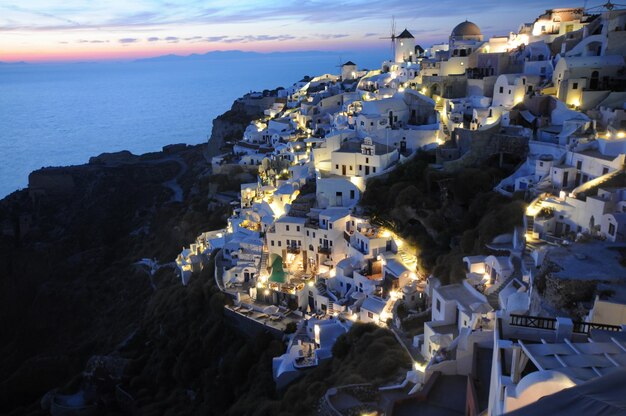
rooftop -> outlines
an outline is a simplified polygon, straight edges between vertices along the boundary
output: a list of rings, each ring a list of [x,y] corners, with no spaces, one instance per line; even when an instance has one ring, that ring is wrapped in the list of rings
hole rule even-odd
[[[350,140],[341,145],[341,147],[335,152],[346,153],[361,153],[361,145],[364,144],[360,141]],[[392,146],[388,146],[384,144],[374,143],[375,151],[375,155],[382,155],[390,153],[396,149]]]
[[[463,284],[458,283],[449,285],[441,286],[436,289],[439,294],[446,300],[455,300],[464,311],[471,311],[471,305],[478,302],[487,303],[486,300],[474,293]]]
[[[612,244],[599,241],[574,244],[567,247],[563,246],[552,248],[546,255],[547,259],[559,266],[560,270],[552,273],[550,276],[561,279],[592,280],[599,280],[607,282],[626,283],[626,267],[624,261],[624,252],[626,249],[626,245]]]
[[[626,342],[615,339],[607,342],[582,342],[546,343],[530,344],[519,341],[524,352],[539,370],[556,370],[579,380],[589,380],[599,376],[606,375],[626,366]]]

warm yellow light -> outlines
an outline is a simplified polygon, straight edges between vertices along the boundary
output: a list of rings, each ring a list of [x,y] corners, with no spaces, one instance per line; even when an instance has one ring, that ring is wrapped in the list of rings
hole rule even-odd
[[[417,363],[419,362],[414,362],[413,366],[415,371],[424,372],[425,368],[425,365],[423,364]]]
[[[617,133],[617,137],[621,139],[621,138],[625,138],[626,137],[626,133],[622,131],[621,131]]]
[[[308,284],[309,287],[313,287],[314,286],[314,282],[313,281],[309,281]]]
[[[423,94],[426,94],[427,90],[426,86],[425,88],[424,86],[421,90],[422,95]]]
[[[258,288],[263,288],[263,286],[264,286],[262,282],[258,282],[257,285]]]
[[[271,293],[270,292],[267,288],[264,292],[265,296],[267,296]]]

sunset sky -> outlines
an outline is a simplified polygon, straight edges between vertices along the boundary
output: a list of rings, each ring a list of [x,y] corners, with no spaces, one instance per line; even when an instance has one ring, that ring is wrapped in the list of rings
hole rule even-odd
[[[530,22],[548,7],[574,7],[583,5],[576,2],[557,0],[481,0],[477,1],[457,0],[392,0],[375,2],[363,0],[222,0],[214,1],[136,0],[85,1],[75,0],[0,0],[0,62],[117,59],[128,59],[173,53],[178,54],[202,53],[214,50],[287,51],[300,50],[359,50],[388,47],[386,41],[378,38],[389,35],[391,18],[395,16],[398,32],[408,27],[422,46],[445,40],[454,26],[467,18],[479,25],[485,35],[504,34],[516,30],[521,22]]]

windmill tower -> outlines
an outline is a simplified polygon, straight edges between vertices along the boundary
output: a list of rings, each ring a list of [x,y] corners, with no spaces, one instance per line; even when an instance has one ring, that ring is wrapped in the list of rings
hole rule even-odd
[[[340,68],[341,74],[341,80],[343,81],[352,80],[356,78],[357,65],[351,61],[348,61],[344,63],[341,63],[341,57],[339,57],[339,63],[336,67]]]
[[[383,37],[379,39],[390,39],[391,41],[391,59],[395,61],[396,53],[396,41],[397,37],[395,33],[396,33],[395,17],[392,16],[390,37]]]
[[[601,9],[605,9],[608,11],[612,11],[616,9],[619,10],[626,8],[626,4],[617,4],[610,1],[601,5],[589,8],[585,7],[587,6],[587,1],[585,1],[585,6],[584,8],[585,12],[598,13],[596,12],[604,11]]]
[[[415,50],[415,40],[412,34],[406,29],[398,35],[396,35],[396,29],[395,18],[392,18],[391,33],[389,37],[385,37],[380,39],[391,39],[392,49],[392,58],[393,62],[406,62],[413,61],[414,57],[413,57]]]

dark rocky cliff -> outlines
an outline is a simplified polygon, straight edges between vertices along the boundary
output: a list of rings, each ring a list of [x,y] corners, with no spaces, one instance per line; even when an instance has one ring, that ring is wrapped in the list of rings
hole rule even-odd
[[[152,281],[146,271],[135,263],[142,258],[156,258],[161,264],[171,262],[183,245],[189,245],[201,231],[224,226],[230,208],[210,200],[209,191],[235,190],[238,185],[218,176],[210,176],[207,146],[174,145],[165,147],[163,151],[139,156],[124,152],[94,156],[87,165],[41,169],[30,174],[28,189],[13,193],[0,202],[0,353],[0,414],[39,413],[39,399],[50,389],[61,386],[84,369],[88,358],[95,354],[107,354],[137,329],[156,288],[179,286],[173,267],[165,267]],[[259,109],[250,110],[236,101],[231,110],[216,120],[212,142],[219,148],[224,139],[240,135]]]
[[[391,333],[373,326],[359,326],[341,341],[337,357],[319,367],[281,393],[276,391],[272,378],[272,358],[284,352],[284,344],[267,333],[247,338],[223,317],[223,304],[227,301],[215,285],[211,266],[192,278],[190,285],[183,288],[170,261],[202,231],[223,227],[231,208],[210,198],[213,192],[239,191],[238,176],[213,175],[208,171],[207,146],[175,145],[156,153],[138,156],[123,152],[92,157],[88,165],[40,170],[30,175],[31,188],[14,193],[0,202],[0,415],[44,415],[63,408],[69,398],[86,397],[92,414],[189,415],[286,415],[315,413],[319,399],[330,386],[384,380],[403,374],[410,365]],[[240,101],[214,123],[215,144],[237,137],[261,110]],[[152,275],[136,261],[145,258],[155,259],[162,266]],[[375,365],[367,362],[382,351],[388,352],[388,358]]]

